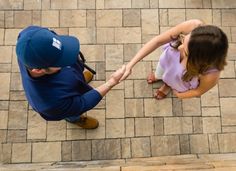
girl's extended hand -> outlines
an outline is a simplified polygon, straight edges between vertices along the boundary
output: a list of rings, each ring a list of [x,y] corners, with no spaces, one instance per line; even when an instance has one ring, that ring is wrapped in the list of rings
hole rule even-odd
[[[119,82],[123,81],[124,80],[130,75],[132,71],[131,72],[131,67],[130,69],[127,65],[126,68],[125,72],[121,78],[120,78]]]
[[[124,65],[112,74],[110,79],[116,84],[117,84],[121,81],[119,81],[124,74],[126,70],[126,66]]]

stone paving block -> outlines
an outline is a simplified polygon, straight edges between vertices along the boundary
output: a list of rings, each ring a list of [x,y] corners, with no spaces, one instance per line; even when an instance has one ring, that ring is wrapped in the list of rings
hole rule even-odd
[[[203,128],[202,117],[193,117],[193,133],[203,133]]]
[[[31,144],[29,143],[14,143],[12,146],[12,163],[22,163],[31,162]]]
[[[12,46],[0,46],[0,63],[11,63],[12,59]]]
[[[145,10],[147,9],[142,9],[141,12],[142,16],[141,14],[142,26],[141,24],[142,28],[142,34],[159,34],[159,24],[158,9],[151,9]]]
[[[210,153],[219,153],[219,145],[218,138],[217,134],[208,134],[209,147]]]
[[[4,22],[4,11],[0,11],[0,28],[5,28],[4,27],[5,23]],[[3,29],[0,29],[1,30]]]
[[[10,143],[6,143],[8,144],[2,144],[2,155],[3,153],[2,158],[2,163],[8,164],[11,163],[12,151],[12,144]]]
[[[180,146],[180,154],[190,154],[190,144],[189,135],[181,135],[179,136]]]
[[[96,26],[99,27],[118,27],[122,26],[122,10],[97,10],[96,13]],[[111,21],[113,22],[110,22]]]
[[[4,34],[5,29],[0,29],[0,45],[3,45],[4,41],[4,37],[5,33]],[[1,23],[1,18],[0,21]]]
[[[0,110],[8,110],[9,108],[9,101],[7,101],[1,100],[0,103]]]
[[[0,144],[6,143],[7,141],[7,130],[5,129],[0,129]]]
[[[220,108],[218,107],[206,107],[202,108],[202,116],[220,116]]]
[[[212,24],[217,26],[221,26],[222,17],[221,12],[221,10],[215,9],[213,9],[212,12],[213,17],[212,20]]]
[[[159,20],[161,26],[167,26],[168,24],[168,9],[159,9],[159,18],[160,22]]]
[[[157,0],[150,0],[150,8],[158,8],[159,6],[159,1]]]
[[[219,97],[218,87],[216,84],[214,87],[201,96],[201,105],[204,106],[219,106],[219,99],[218,101]]]
[[[49,9],[51,8],[51,0],[42,0],[42,10]]]
[[[236,60],[236,58],[234,54],[235,54],[236,50],[236,44],[230,43],[229,42],[229,46],[228,55],[227,56],[228,60]]]
[[[6,0],[2,0],[0,5],[0,9],[5,10],[10,10],[19,9],[23,9],[23,0],[18,0],[12,1]]]
[[[78,8],[81,9],[95,9],[96,4],[96,0],[88,0],[86,1],[82,0],[78,0]]]
[[[154,126],[154,135],[163,135],[164,133],[164,119],[162,118],[153,118]]]
[[[168,12],[168,16],[169,26],[174,26],[180,23],[185,21],[186,20],[185,17],[185,9],[169,9]]]
[[[0,110],[0,129],[7,129],[8,119],[8,111],[6,111]]]
[[[41,142],[37,143],[33,143],[32,146],[32,162],[44,162],[57,161],[61,161],[61,142]],[[49,154],[51,155],[48,155]]]
[[[141,79],[145,79],[145,83],[146,83],[148,87],[148,84],[146,80],[147,76],[151,71],[151,62],[141,62],[139,63],[133,68],[132,73],[129,77],[129,79],[136,79],[140,80]]]
[[[87,112],[87,115],[95,118],[99,121],[99,127],[97,129],[93,130],[86,130],[86,138],[89,139],[98,139],[105,138],[105,125],[106,127],[105,118],[105,110],[91,110]]]
[[[183,112],[183,116],[201,116],[201,109],[200,98],[192,98],[188,99],[184,99],[182,100]]]
[[[232,133],[236,132],[236,126],[222,126],[222,133]]]
[[[77,127],[72,129],[67,129],[66,132],[66,140],[76,140],[85,139],[86,137],[86,133],[85,129],[83,129],[81,128],[76,125],[73,126]]]
[[[141,47],[141,44],[124,44],[124,61],[128,62],[129,61],[133,58]],[[139,64],[138,62],[137,66]]]
[[[121,158],[121,148],[120,139],[108,139],[104,140],[92,140],[92,160],[103,159],[116,159]]]
[[[137,27],[132,27],[118,28],[119,27],[115,28],[115,43],[141,43],[141,28]]]
[[[235,111],[231,109],[234,109],[236,103],[236,99],[234,98],[220,98],[220,102],[221,106],[220,105],[221,113],[222,119],[221,117],[222,122],[222,126],[225,125],[236,125],[236,118]]]
[[[109,92],[106,96],[106,118],[124,118],[124,95],[123,91],[119,90],[113,90]]]
[[[84,10],[61,10],[60,13],[60,27],[85,27],[86,25],[86,11]]]
[[[143,157],[150,157],[151,155],[150,138],[148,137],[141,137],[139,138],[131,138],[131,144],[132,158]]]
[[[227,61],[227,65],[222,72],[220,78],[235,78],[234,62],[235,61]]]
[[[185,1],[183,0],[175,0],[169,1],[163,0],[159,0],[159,8],[185,8]]]
[[[125,95],[125,98],[129,98],[134,97],[134,81],[132,80],[125,80],[124,83],[125,87],[124,91]]]
[[[10,101],[9,110],[8,127],[8,129],[26,129],[27,127],[27,113],[28,103],[25,101]]]
[[[104,61],[105,57],[105,47],[102,45],[82,45],[81,47],[81,51],[83,54],[86,60],[87,61],[91,62],[95,62]]]
[[[19,100],[19,101],[22,100],[20,101],[25,100],[26,101],[27,100],[25,94],[25,92],[23,91],[10,91],[10,100],[14,101]]]
[[[11,72],[11,64],[1,64],[0,62],[0,73],[7,73]]]
[[[128,137],[134,137],[134,131],[135,127],[134,122],[134,118],[126,118],[125,121],[125,136]]]
[[[236,23],[236,11],[231,9],[227,9],[229,10],[222,10],[222,25],[225,26],[236,26],[235,21]]]
[[[105,80],[106,78],[105,66],[105,62],[96,62],[96,66],[95,69],[97,73],[96,74],[96,80]],[[102,102],[101,100],[99,105],[103,104],[102,103]]]
[[[164,132],[166,135],[171,134],[189,134],[193,132],[192,127],[192,118],[190,117],[168,117],[164,118]]]
[[[236,42],[236,27],[231,27],[231,32],[232,38],[232,42]],[[229,64],[228,63],[228,65],[229,65]]]
[[[72,159],[72,142],[70,141],[64,141],[63,140],[62,145],[61,149],[62,147],[62,153],[61,151],[62,155],[61,153],[62,157],[62,161],[71,161]]]
[[[8,129],[7,136],[7,142],[26,142],[26,138],[27,134],[26,130],[22,130],[10,129],[9,131]]]
[[[236,8],[236,5],[234,1],[232,0],[223,0],[225,1],[219,0],[212,0],[212,8]]]
[[[105,2],[104,1],[106,0],[96,0],[96,9],[104,9],[105,7]]]
[[[96,30],[93,28],[69,28],[69,35],[74,36],[78,38],[80,40],[81,44],[94,44],[96,41]]]
[[[41,23],[41,11],[32,11],[32,25],[40,25]]]
[[[150,117],[159,116],[170,116],[174,115],[172,113],[172,102],[170,98],[167,98],[160,101],[155,100],[157,99],[144,99],[144,106],[145,112],[145,116],[152,116]]]
[[[132,0],[131,6],[133,7],[131,8],[149,8],[149,0]]]
[[[152,88],[150,84],[148,84],[146,80],[134,80],[134,96],[138,98],[149,97],[153,97]]]
[[[5,23],[5,28],[13,28],[14,26],[14,12],[12,11],[5,11],[4,14],[5,19],[4,17]]]
[[[114,29],[115,28],[97,28],[97,43],[113,43],[115,42]]]
[[[182,100],[178,98],[173,98],[172,102],[173,112],[173,116],[183,116],[183,115]]]
[[[18,29],[6,29],[5,32],[5,39],[4,44],[7,45],[15,45],[16,43],[16,42],[19,32],[22,30]]]
[[[222,153],[229,153],[236,152],[236,143],[235,145],[236,138],[236,134],[234,133],[230,133],[226,134],[218,134],[219,144],[221,154]]]
[[[92,144],[91,146],[91,141],[73,141],[72,144],[72,160],[91,160],[92,148],[91,150]]]
[[[105,8],[111,9],[116,8],[131,8],[131,0],[118,0],[120,1],[114,0],[104,0]]]
[[[138,9],[127,9],[123,10],[123,23],[125,27],[131,26],[135,26],[139,27],[141,24],[141,11]]]
[[[234,79],[221,79],[219,82],[219,91],[220,97],[233,97],[231,96],[235,97],[236,95],[236,91],[235,93],[236,87],[236,80]]]
[[[143,105],[144,107],[143,99],[125,99],[125,117],[142,117],[144,116],[144,112]]]
[[[46,122],[39,114],[32,110],[29,110],[28,114],[28,118],[27,135],[27,139],[30,140],[36,140],[34,139],[45,140],[46,138]]]
[[[152,156],[156,156],[171,155],[176,155],[180,154],[180,153],[179,136],[154,136],[152,137],[151,138],[151,144]]]
[[[86,10],[87,16],[87,21],[86,19],[87,25],[87,27],[96,27],[96,11],[94,10]]]
[[[59,25],[59,11],[55,10],[44,10],[46,11],[42,11],[42,20],[41,18],[42,26],[45,27],[58,27]]]
[[[209,153],[209,147],[207,134],[197,134],[195,135],[190,135],[190,143],[191,153]]]
[[[220,117],[203,117],[202,122],[203,120],[203,133],[217,133],[221,132],[221,121]]]
[[[16,28],[20,28],[19,27],[21,28],[26,27],[32,24],[32,12],[30,11],[15,11],[14,16],[14,24]]]
[[[192,19],[196,19],[197,18],[201,20],[207,24],[212,24],[212,10],[210,9],[186,9],[186,20]]]
[[[33,0],[24,0],[24,10],[37,10],[41,9],[41,1]]]
[[[212,8],[212,4],[211,0],[204,0],[203,3],[203,8]]]
[[[128,138],[124,139],[121,139],[121,153],[122,157],[120,158],[131,158],[131,140]]]
[[[125,137],[125,124],[124,119],[106,119],[106,138],[118,138]]]
[[[77,0],[63,1],[65,0],[51,0],[51,9],[77,9]]]
[[[135,118],[135,135],[136,137],[143,136],[149,136],[154,135],[154,127],[153,118]]]
[[[202,8],[203,6],[203,1],[199,0],[186,0],[186,8]]]
[[[11,77],[10,90],[16,91],[20,91],[23,90],[23,87],[20,73],[11,73]]]
[[[56,121],[52,122],[48,122],[47,125],[47,141],[53,141],[66,140],[66,122],[64,121]]]

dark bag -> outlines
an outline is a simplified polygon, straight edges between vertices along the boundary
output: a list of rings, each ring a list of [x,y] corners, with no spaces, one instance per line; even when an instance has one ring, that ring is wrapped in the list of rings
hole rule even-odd
[[[83,54],[81,53],[83,52],[79,52],[79,56],[81,60],[81,62],[85,68],[95,75],[96,73],[96,71],[91,68],[86,64],[85,63],[86,61]]]

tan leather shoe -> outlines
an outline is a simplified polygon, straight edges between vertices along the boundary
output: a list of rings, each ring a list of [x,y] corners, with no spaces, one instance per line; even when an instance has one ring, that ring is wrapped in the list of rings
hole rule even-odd
[[[88,83],[92,80],[94,75],[92,74],[94,73],[89,72],[91,71],[85,70],[83,73],[86,83]]]
[[[94,129],[98,127],[99,125],[99,123],[97,119],[87,116],[82,116],[84,115],[80,116],[80,120],[74,123],[74,124],[78,125],[78,126],[83,128],[86,129]]]

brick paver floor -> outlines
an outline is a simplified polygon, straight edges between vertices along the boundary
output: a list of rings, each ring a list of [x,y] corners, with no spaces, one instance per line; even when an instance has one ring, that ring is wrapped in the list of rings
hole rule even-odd
[[[1,160],[5,163],[34,163],[41,162],[95,160],[108,159],[120,159],[142,157],[150,157],[170,155],[193,154],[232,153],[236,152],[236,77],[235,73],[236,67],[236,2],[232,0],[0,0],[0,124]],[[160,84],[147,85],[146,80],[147,74],[154,69],[161,51],[157,50],[136,65],[130,77],[119,85],[113,88],[95,109],[86,113],[99,119],[100,125],[96,130],[84,130],[64,121],[52,122],[46,122],[36,113],[31,108],[25,98],[15,54],[15,46],[18,33],[25,27],[32,24],[51,28],[60,34],[74,35],[80,39],[82,51],[86,57],[88,65],[96,69],[97,74],[91,85],[95,87],[105,82],[109,75],[123,64],[128,62],[140,48],[144,44],[154,36],[179,23],[192,18],[198,18],[209,24],[213,24],[222,28],[227,35],[230,43],[228,58],[228,64],[221,76],[219,83],[212,89],[201,97],[184,100],[177,99],[171,95],[161,101],[156,101],[153,97],[153,93]]]

